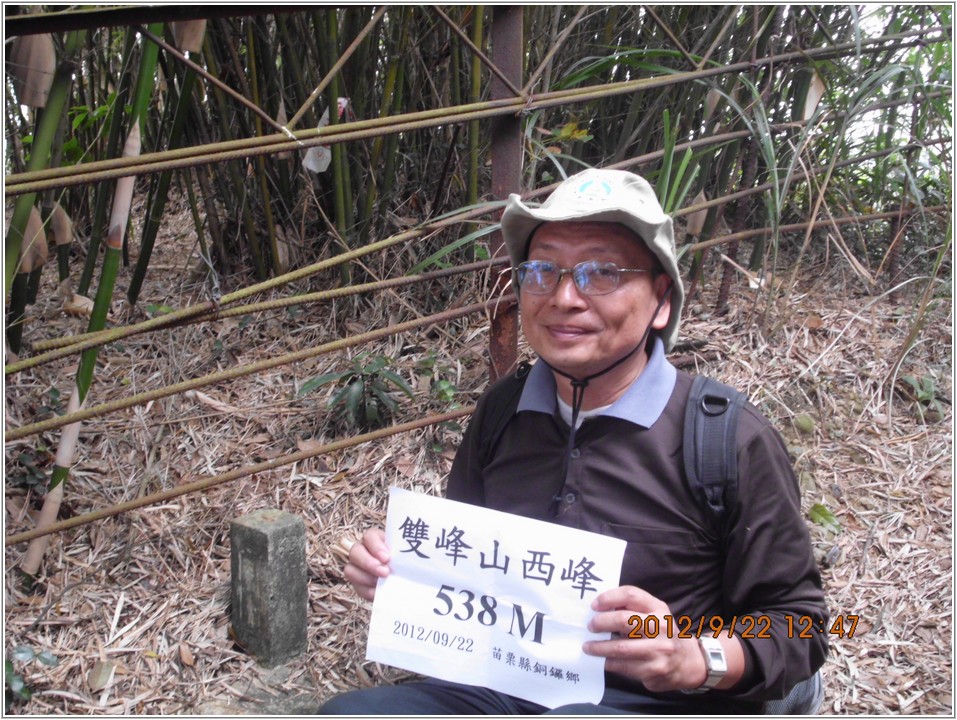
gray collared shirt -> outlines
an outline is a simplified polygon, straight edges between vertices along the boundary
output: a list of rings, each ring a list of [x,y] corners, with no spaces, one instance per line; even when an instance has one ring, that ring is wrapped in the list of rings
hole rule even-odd
[[[674,390],[678,371],[666,359],[662,340],[654,338],[652,353],[643,371],[621,397],[598,414],[628,421],[645,428],[651,428],[662,414]],[[516,412],[532,411],[555,415],[557,410],[556,387],[554,375],[544,363],[539,362],[532,367],[523,390]]]

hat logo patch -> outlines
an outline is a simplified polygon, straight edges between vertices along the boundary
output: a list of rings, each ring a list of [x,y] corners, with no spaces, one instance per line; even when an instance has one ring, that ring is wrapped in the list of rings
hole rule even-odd
[[[576,193],[579,199],[588,202],[600,202],[605,200],[611,195],[612,189],[611,185],[607,182],[603,180],[598,180],[590,179],[585,181],[577,188]]]

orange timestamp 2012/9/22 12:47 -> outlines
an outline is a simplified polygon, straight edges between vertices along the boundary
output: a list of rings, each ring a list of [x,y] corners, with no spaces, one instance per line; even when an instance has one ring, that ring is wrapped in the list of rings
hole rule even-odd
[[[736,635],[743,639],[772,638],[772,618],[767,615],[748,615],[725,617],[720,615],[702,616],[696,619],[688,615],[643,615],[635,614],[628,619],[631,627],[628,638],[654,638],[660,635],[670,638],[699,638],[703,636],[719,637],[723,631],[729,637]],[[783,618],[787,638],[811,639],[817,635],[827,634],[843,638],[852,638],[856,631],[860,615],[846,614],[829,619],[815,618],[809,615],[787,615]]]

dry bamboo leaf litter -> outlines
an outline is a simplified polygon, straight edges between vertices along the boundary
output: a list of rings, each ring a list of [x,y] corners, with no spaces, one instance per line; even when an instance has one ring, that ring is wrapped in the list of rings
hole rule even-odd
[[[389,485],[439,493],[460,434],[452,428],[433,428],[316,458],[68,532],[52,539],[39,595],[24,595],[15,579],[20,548],[5,549],[5,648],[25,645],[56,654],[61,662],[54,668],[33,664],[19,668],[35,696],[21,711],[39,714],[174,714],[247,712],[265,695],[303,694],[323,698],[341,690],[407,678],[408,673],[363,661],[369,604],[356,598],[340,576],[346,543],[383,519]],[[682,330],[688,343],[674,354],[688,370],[708,372],[745,390],[782,431],[803,480],[805,509],[824,503],[843,526],[837,535],[809,522],[833,615],[861,615],[855,637],[834,640],[826,668],[826,714],[952,714],[953,564],[953,446],[950,404],[942,421],[924,425],[901,390],[888,394],[888,374],[910,325],[902,307],[849,291],[834,294],[820,281],[775,306],[775,327],[767,337],[757,329],[765,302],[743,287],[732,300],[730,316],[718,318],[703,309],[712,302],[693,303]],[[295,395],[308,378],[347,367],[348,358],[324,357],[208,389],[203,398],[170,398],[94,421],[84,428],[63,511],[79,514],[203,475],[219,473],[331,439],[340,431],[325,407],[329,394]],[[140,337],[106,348],[94,390],[98,402],[326,341],[362,316],[362,330],[388,323],[393,304],[353,298],[291,316],[260,316],[244,326],[238,319]],[[307,525],[309,573],[309,650],[280,678],[265,672],[237,648],[229,634],[229,519],[269,505],[300,515]],[[395,369],[420,391],[414,403],[403,401],[400,420],[417,417],[442,407],[428,392],[440,378],[452,382],[463,405],[472,402],[485,384],[487,321],[473,317],[432,334],[429,330],[355,350],[395,357]],[[932,375],[942,398],[952,398],[952,317],[948,308],[937,307],[899,374]],[[5,405],[8,426],[20,425],[59,392],[65,396],[73,379],[64,362],[22,373],[8,383]],[[28,491],[7,489],[6,533],[25,529],[34,499]],[[53,292],[47,306],[37,306],[51,335],[76,322],[61,315]],[[52,434],[10,443],[5,452],[8,469],[20,453],[56,442]],[[189,287],[153,287],[150,302],[181,305]],[[86,681],[98,663],[112,665],[112,678],[96,691]],[[790,424],[798,413],[814,418],[813,434],[798,434]],[[282,321],[283,333],[268,330]]]

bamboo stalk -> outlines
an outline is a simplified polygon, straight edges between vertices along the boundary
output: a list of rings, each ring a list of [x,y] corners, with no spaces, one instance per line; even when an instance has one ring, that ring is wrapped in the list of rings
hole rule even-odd
[[[257,177],[260,195],[260,203],[263,211],[273,270],[274,275],[280,275],[288,270],[288,260],[279,248],[275,222],[273,218],[271,194],[269,190],[267,169],[264,156],[260,155],[256,159]],[[258,107],[261,103],[259,84],[259,70],[257,60],[257,45],[252,22],[247,22],[247,50],[251,96],[252,102]],[[257,114],[253,119],[256,135],[262,135],[263,130],[261,117]]]
[[[216,303],[209,301],[178,310],[142,323],[139,332],[215,310],[259,293],[268,291],[311,276],[321,271],[404,242],[423,237],[429,233],[482,215],[490,211],[482,207],[456,213],[431,222],[425,226],[407,231],[290,272],[282,276],[261,282],[224,295]],[[76,352],[85,348],[116,341],[130,334],[128,328],[113,328],[92,339],[77,343],[69,348],[61,348],[42,355],[8,364],[5,368],[5,374],[12,374]],[[502,205],[491,204],[492,209]]]
[[[35,207],[31,207],[25,231],[25,243],[21,245],[18,269],[11,288],[9,305],[6,322],[6,337],[9,350],[16,355],[20,353],[23,330],[26,320],[26,307],[30,302],[30,280],[36,268],[36,264],[41,254],[38,249],[41,244],[45,247],[46,243],[40,211]]]
[[[479,119],[471,120],[468,126],[468,139],[469,145],[467,175],[467,205],[473,205],[478,202],[479,192],[478,188],[480,160],[479,156],[480,126]],[[479,101],[481,94],[481,59],[473,52],[470,71],[469,103],[475,103]],[[484,6],[474,6],[472,16],[472,47],[480,47],[482,43],[484,24]],[[474,246],[469,249],[468,260],[474,259]],[[474,225],[469,228],[469,232],[477,231],[478,227]]]
[[[407,6],[400,9],[400,22],[393,25],[389,44],[393,51],[385,71],[382,96],[378,117],[383,118],[391,116],[397,97],[401,95],[397,86],[397,80],[400,76],[400,68],[404,65],[408,35],[408,21],[411,9]],[[357,243],[362,245],[370,233],[376,201],[381,197],[389,195],[388,189],[391,185],[391,174],[388,169],[383,173],[370,173],[366,190],[361,207]],[[369,160],[369,168],[378,168],[383,151],[384,138],[393,136],[378,136],[373,139]],[[381,202],[378,217],[382,219],[385,202]],[[394,152],[395,145],[389,145],[389,151]]]
[[[508,78],[481,50],[458,26],[440,7],[436,5],[429,6],[431,11],[440,16],[444,23],[458,36],[461,41],[467,45],[475,57],[477,57],[504,85],[508,89],[517,97],[523,97],[523,91],[515,86]],[[477,6],[475,11],[476,15],[481,12],[481,7]]]
[[[376,12],[360,33],[347,49],[331,67],[329,71],[295,115],[289,123],[288,128],[295,128],[312,105],[316,102],[333,78],[338,76],[341,69],[366,37],[384,15],[389,6],[381,6]]]
[[[41,352],[53,349],[64,348],[98,337],[100,345],[152,330],[247,315],[256,312],[279,309],[406,285],[439,279],[461,273],[466,273],[506,263],[506,258],[497,258],[421,274],[405,276],[278,299],[217,310],[212,312],[170,322],[156,322],[169,319],[167,315],[124,328],[122,337],[115,336],[109,330],[93,334],[88,333],[34,342],[33,349]],[[823,220],[780,225],[775,230],[781,234],[802,233],[810,229],[892,220],[900,217],[900,210],[836,217]],[[771,233],[773,228],[763,227],[724,235],[712,239],[696,241],[681,248],[686,253],[693,253],[732,242],[763,237]],[[695,199],[697,203],[675,214],[697,214],[715,208],[709,201]],[[949,212],[948,206],[925,206],[923,212],[929,215]],[[692,230],[689,218],[689,236],[698,236]],[[917,208],[911,208],[910,213],[918,213]]]
[[[164,502],[174,498],[198,492],[231,481],[306,460],[321,455],[328,454],[369,442],[461,418],[472,414],[475,409],[473,405],[449,412],[431,416],[366,433],[354,437],[336,441],[313,448],[241,468],[209,478],[203,478],[165,490],[61,521],[46,527],[5,536],[4,542],[6,548],[46,535],[67,530],[143,507]]]
[[[62,502],[67,477],[74,461],[81,423],[77,422],[65,427],[59,442],[51,477],[51,482],[38,515],[32,537],[19,568],[31,580],[36,578],[49,543],[49,535],[53,532]],[[67,413],[77,412],[82,406],[79,400],[79,392],[74,388],[67,405]]]
[[[235,162],[225,162],[225,168],[232,186],[238,207],[240,219],[245,232],[245,237],[252,261],[255,274],[258,280],[263,280],[268,276],[258,239],[255,224],[249,204],[245,199],[246,194],[243,177]],[[218,114],[223,137],[232,138],[234,134],[231,124],[227,122],[228,108],[224,94],[219,88],[215,88],[213,93],[220,111]],[[219,71],[218,61],[212,47],[208,34],[204,40],[205,50],[204,56],[211,72],[218,75]],[[246,160],[247,154],[241,154],[229,160]]]
[[[347,235],[352,223],[347,220],[347,213],[350,206],[347,202],[347,192],[351,196],[349,184],[348,168],[341,144],[332,145],[332,189],[335,212],[334,221],[337,236],[345,242],[345,248],[349,246]],[[318,29],[325,32],[321,35],[323,49],[325,53],[325,64],[333,67],[338,47],[338,19],[336,9],[326,13],[326,24],[324,28],[320,25]],[[327,103],[330,128],[334,128],[339,124],[338,101],[340,94],[340,74],[330,72],[331,79],[327,88]],[[346,264],[339,265],[340,281],[341,285],[348,285],[351,281],[351,268]]]
[[[784,233],[802,233],[833,225],[844,225],[887,220],[892,220],[900,216],[899,209],[895,211],[838,217],[828,219],[781,225],[776,228],[777,232]],[[695,251],[709,248],[739,240],[746,240],[767,235],[772,232],[772,228],[765,227],[727,234],[720,237],[694,243],[687,246],[689,251]],[[950,211],[949,206],[930,206],[923,208],[923,212],[929,214],[942,214]],[[915,208],[910,210],[913,215],[918,212]]]
[[[121,142],[123,138],[125,108],[128,103],[133,83],[133,73],[129,71],[135,50],[136,34],[128,30],[126,34],[123,67],[116,99],[111,108],[109,116],[110,120],[109,135],[105,152],[107,157],[114,157],[121,154]],[[105,236],[109,229],[106,225],[108,202],[111,196],[111,186],[106,183],[101,183],[96,187],[95,202],[86,259],[77,286],[77,293],[85,297],[93,278],[95,268],[99,255],[101,237]]]
[[[136,28],[137,32],[149,39],[156,49],[162,48],[173,58],[197,75],[202,77],[220,91],[250,110],[254,115],[267,123],[280,132],[284,132],[284,127],[275,121],[254,102],[249,100],[242,94],[236,91],[220,81],[216,76],[206,71],[203,67],[192,61],[183,54],[160,38],[157,34],[162,31],[162,26],[150,26],[149,30],[141,27]],[[191,40],[200,43],[200,49],[205,42],[205,27],[204,32]],[[199,52],[199,48],[193,52]]]
[[[27,164],[27,172],[36,171],[47,166],[61,116],[65,109],[68,98],[74,70],[72,57],[79,43],[79,33],[73,32],[68,35],[64,60],[58,65],[50,91],[47,97],[45,108],[31,146],[30,158]],[[5,242],[5,288],[11,287],[31,211],[34,206],[36,198],[36,191],[22,194],[17,198]]]
[[[289,282],[294,282],[334,266],[343,261],[336,257],[302,268],[282,276],[223,296],[218,305],[223,306]],[[445,220],[428,224],[424,229],[400,234],[346,254],[350,257],[357,257],[421,235],[428,229],[434,229],[492,212],[491,208],[487,210],[479,209],[453,215]],[[750,195],[764,193],[771,189],[771,183],[763,183],[752,188],[691,205],[675,211],[673,216],[677,218],[703,209],[716,210],[729,203]],[[98,344],[97,340],[89,340],[77,344],[77,348],[62,348],[34,357],[10,363],[4,368],[7,375],[66,356],[93,344]],[[178,311],[162,317],[154,318],[142,324],[145,330],[197,315],[214,308],[211,302]],[[662,151],[656,151],[645,156],[609,165],[612,169],[628,169],[659,158]],[[888,154],[897,150],[888,149],[837,163],[836,168]],[[689,252],[696,252],[725,242],[724,237],[713,241],[707,240],[700,241],[689,247]],[[532,199],[549,193],[555,186],[551,185],[523,194],[523,198]],[[124,338],[123,327],[108,331],[113,334],[106,336],[99,343],[111,342]],[[681,150],[698,147],[710,141],[703,139],[675,147]],[[722,135],[722,141],[749,135],[748,131]],[[714,223],[710,211],[702,235],[706,238],[710,233],[710,226]],[[924,209],[929,212],[944,211],[943,205]],[[730,172],[730,163],[726,163],[726,172]],[[765,233],[763,228],[755,233]],[[822,168],[812,172],[823,172]]]
[[[389,201],[394,191],[395,181],[395,170],[397,163],[399,136],[394,134],[388,136],[386,150],[385,149],[386,162],[383,174],[383,182],[378,211],[379,220],[381,224],[388,213]],[[396,90],[394,100],[396,108],[400,107],[404,101],[405,71],[403,63],[398,69]]]
[[[134,179],[126,178],[117,183],[110,230],[101,278],[89,324],[89,331],[94,332],[103,329],[110,306],[120,261],[123,230],[128,219]],[[49,486],[37,522],[37,530],[44,530],[56,521],[62,501],[65,486],[75,457],[82,422],[78,421],[66,425],[61,435]],[[81,357],[73,392],[68,403],[67,414],[73,414],[82,410],[93,378],[98,347],[85,350]],[[47,534],[34,539],[28,547],[20,568],[23,573],[32,578],[37,575],[48,545]],[[135,123],[123,151],[139,151],[139,126]]]
[[[606,97],[656,89],[716,75],[748,69],[749,62],[720,68],[610,84],[597,90],[593,88],[569,91],[555,91],[534,96],[526,102],[510,98],[489,101],[447,109],[420,111],[389,118],[362,120],[326,128],[299,131],[293,140],[277,135],[216,143],[173,151],[145,154],[137,164],[115,160],[90,162],[79,168],[62,168],[52,172],[30,172],[8,175],[6,189],[8,196],[54,187],[64,187],[131,174],[143,174],[167,169],[222,162],[233,159],[305,149],[317,145],[338,143],[423,129],[480,118],[488,118],[517,112],[558,106],[574,102],[588,102]]]
[[[172,180],[173,170],[166,170],[156,178],[148,207],[147,217],[143,227],[139,253],[130,280],[127,295],[130,304],[135,306],[148,269],[149,263],[167,202],[169,189]],[[176,107],[172,123],[167,138],[167,147],[175,147],[181,145],[185,137],[184,129],[192,100],[192,92],[195,75],[191,70],[187,70],[182,81],[180,93],[175,99]],[[171,94],[175,95],[175,90],[170,90]]]
[[[127,326],[124,337],[129,337],[150,330],[166,329],[216,320],[249,315],[254,313],[322,302],[329,300],[431,281],[487,269],[508,263],[507,258],[495,258],[425,273],[401,276],[365,283],[270,300],[217,310],[159,326],[144,328],[145,323]],[[105,343],[109,341],[105,332],[92,334],[88,333],[33,343],[33,349],[39,351],[65,347],[98,337]]]
[[[851,49],[854,44],[844,44],[831,48],[812,49],[780,54],[750,62],[736,63],[716,68],[706,69],[696,72],[613,83],[601,87],[597,96],[589,88],[560,91],[534,96],[527,101],[517,98],[480,103],[478,108],[466,106],[450,109],[459,112],[467,112],[479,109],[500,109],[504,115],[509,109],[545,107],[576,101],[576,96],[581,96],[581,101],[588,101],[609,94],[626,94],[642,88],[653,89],[664,86],[726,74],[732,75],[758,66],[839,56],[841,51]],[[18,186],[23,183],[50,176],[51,171],[33,173],[29,172],[6,176],[7,191],[24,192]],[[441,118],[442,123],[453,121],[455,113],[449,113],[445,108],[399,116],[396,121]],[[301,147],[310,147],[305,143],[320,144],[333,141],[330,137],[331,131],[326,128],[321,139],[317,130],[304,130],[295,134],[296,142],[304,143]],[[285,134],[279,134],[261,138],[253,138],[236,142],[245,150],[252,151],[261,143],[281,143],[289,139]],[[373,119],[349,124],[349,129],[388,126],[388,122],[378,123]],[[933,30],[924,29],[889,37],[893,40],[929,33]],[[75,173],[84,173],[84,168],[64,168],[60,170],[65,178]],[[910,47],[915,44],[944,41],[946,36],[907,44],[902,47]],[[873,48],[871,52],[883,52],[901,47],[892,45]],[[117,161],[101,161],[88,165],[97,167]],[[229,144],[217,143],[216,147]],[[869,41],[874,44],[880,39]],[[200,147],[200,154],[206,154]]]
[[[216,383],[239,378],[289,364],[297,363],[310,358],[399,334],[415,329],[485,311],[494,311],[498,301],[491,301],[487,303],[476,303],[382,328],[251,364],[233,367],[226,370],[103,404],[73,413],[8,430],[5,434],[5,442],[61,427],[70,423],[85,420],[132,407]]]

